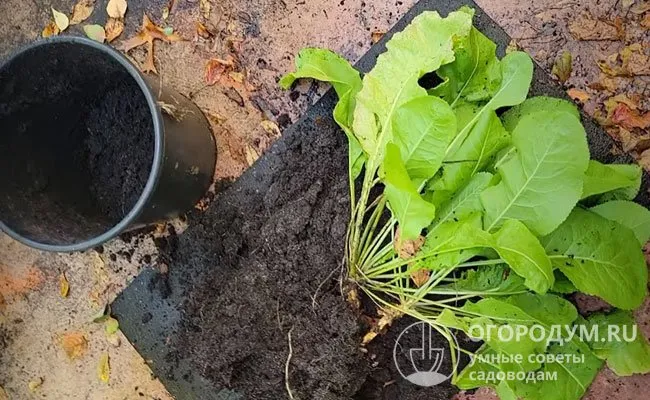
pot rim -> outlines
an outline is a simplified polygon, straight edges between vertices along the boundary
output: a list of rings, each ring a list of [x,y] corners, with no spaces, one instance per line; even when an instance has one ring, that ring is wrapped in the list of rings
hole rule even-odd
[[[136,66],[121,53],[109,46],[84,37],[62,36],[58,36],[40,40],[23,47],[10,56],[6,61],[0,65],[0,70],[6,68],[14,61],[30,50],[55,44],[70,43],[93,48],[102,52],[122,65],[136,82],[145,98],[150,111],[153,125],[154,143],[154,156],[148,179],[145,186],[136,203],[127,214],[121,220],[108,230],[97,236],[77,243],[61,245],[42,243],[23,236],[9,227],[0,218],[0,229],[14,239],[31,247],[41,250],[59,252],[70,252],[87,250],[102,244],[114,238],[124,231],[137,220],[150,199],[158,184],[162,169],[164,148],[162,115],[158,107],[156,98],[147,84],[143,75]]]

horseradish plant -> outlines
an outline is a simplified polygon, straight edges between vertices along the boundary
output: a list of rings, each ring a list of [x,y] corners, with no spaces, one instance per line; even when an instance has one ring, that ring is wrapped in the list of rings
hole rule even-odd
[[[619,375],[650,372],[650,347],[640,333],[633,341],[582,340],[569,332],[594,326],[634,327],[631,311],[641,305],[646,295],[647,269],[641,247],[650,237],[650,211],[631,201],[640,189],[641,171],[637,165],[603,164],[590,158],[585,131],[575,106],[564,100],[546,97],[526,98],[533,75],[533,62],[524,52],[511,52],[501,59],[496,56],[496,45],[472,26],[473,9],[463,8],[442,19],[436,12],[424,12],[387,43],[374,68],[362,78],[347,61],[326,49],[306,48],[296,58],[296,71],[285,76],[280,83],[287,89],[297,78],[311,78],[331,83],[339,97],[333,116],[349,139],[349,178],[351,209],[345,256],[349,278],[380,306],[384,315],[380,327],[405,314],[427,322],[449,339],[454,353],[457,349],[449,330],[470,331],[477,326],[539,327],[547,340],[487,338],[477,354],[521,354],[525,362],[517,364],[473,362],[452,379],[462,389],[493,385],[502,399],[580,399],[604,362]],[[594,314],[584,319],[563,295],[578,292],[598,296],[616,308],[612,312]],[[471,372],[557,372],[556,381],[476,380]],[[547,354],[584,354],[584,363],[539,362]],[[423,75],[434,71],[442,82],[428,90],[418,84]]]

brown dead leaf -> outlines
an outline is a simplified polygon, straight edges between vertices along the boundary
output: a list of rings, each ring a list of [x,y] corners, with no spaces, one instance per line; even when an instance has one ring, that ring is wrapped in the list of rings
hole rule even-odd
[[[629,130],[636,128],[644,129],[650,127],[650,112],[640,114],[638,110],[634,110],[624,103],[619,103],[612,113],[611,119],[613,123]]]
[[[619,78],[611,77],[601,72],[599,80],[591,83],[588,87],[595,90],[603,91],[616,92],[619,88],[620,84],[619,81],[625,78]]]
[[[105,28],[106,36],[106,40],[109,44],[111,42],[121,35],[124,29],[125,25],[123,19],[109,18],[107,22]]]
[[[409,259],[413,257],[421,248],[425,241],[425,237],[420,235],[418,238],[410,240],[402,240],[401,236],[401,232],[398,226],[395,233],[394,246],[399,257],[403,259]]]
[[[4,312],[6,308],[6,301],[3,294],[0,291],[0,313]]]
[[[575,88],[571,88],[567,90],[567,94],[574,100],[584,104],[585,103],[591,98],[590,94],[583,90]]]
[[[386,33],[385,31],[373,31],[371,34],[371,40],[373,44],[375,44],[381,40]]]
[[[552,73],[557,76],[560,82],[563,83],[567,81],[571,75],[572,71],[572,56],[570,52],[565,49],[562,54],[557,58],[552,68]]]
[[[205,80],[207,85],[213,85],[220,81],[226,73],[231,71],[234,66],[234,60],[230,55],[226,60],[215,58],[208,60],[205,67]]]
[[[95,0],[81,0],[73,6],[72,14],[70,18],[70,25],[75,25],[80,23],[84,21],[89,18],[92,13],[94,9]]]
[[[430,271],[426,269],[418,269],[410,274],[411,279],[418,288],[421,287],[428,282],[430,275]]]
[[[634,110],[638,109],[639,106],[637,101],[635,100],[630,99],[626,94],[622,93],[620,94],[619,94],[609,98],[608,101],[613,101],[617,103],[623,103],[627,105],[629,107]]]
[[[268,120],[264,120],[260,122],[260,124],[266,133],[272,138],[278,138],[281,136],[281,132],[279,126],[274,121]]]
[[[508,54],[512,52],[517,51],[521,48],[515,39],[511,39],[506,48],[505,52]]]
[[[59,274],[59,292],[61,297],[65,298],[68,296],[70,287],[69,283],[64,273]]]
[[[0,386],[0,400],[9,400],[9,398],[6,392],[3,388],[4,387]]]
[[[359,297],[358,290],[356,286],[354,286],[350,288],[350,289],[347,293],[346,297],[348,304],[352,305],[355,309],[359,309],[361,307],[361,303]]]
[[[86,352],[88,347],[88,343],[83,333],[79,332],[67,332],[62,336],[61,340],[61,344],[66,354],[70,360],[81,358]]]
[[[639,163],[645,170],[650,171],[650,149],[647,150],[646,150],[638,157],[638,161]]]
[[[54,21],[50,21],[43,30],[41,34],[42,37],[45,38],[58,35],[60,31],[57,25]]]
[[[568,28],[573,37],[578,40],[616,40],[620,39],[620,32],[615,23],[606,22],[595,18],[591,15],[583,15],[569,22]]]
[[[126,0],[109,0],[107,5],[106,10],[110,18],[120,19],[124,18],[128,6]]]
[[[640,1],[636,4],[630,8],[630,11],[635,14],[639,15],[644,13],[648,11],[650,11],[650,1],[644,0],[646,1]]]
[[[154,40],[158,39],[169,43],[184,40],[175,33],[167,34],[164,29],[155,25],[145,13],[144,16],[141,31],[133,37],[123,42],[118,48],[123,51],[127,52],[136,47],[147,44],[147,54],[145,62],[142,68],[142,72],[152,72],[157,74],[157,70],[154,61]]]

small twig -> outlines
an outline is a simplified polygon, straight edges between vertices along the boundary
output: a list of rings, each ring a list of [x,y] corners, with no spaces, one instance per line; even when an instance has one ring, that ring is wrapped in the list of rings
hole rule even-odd
[[[289,376],[289,371],[290,363],[293,353],[291,334],[294,327],[292,326],[288,333],[288,339],[289,353],[285,365],[285,387],[289,397],[291,400],[295,400],[292,392],[290,387]]]

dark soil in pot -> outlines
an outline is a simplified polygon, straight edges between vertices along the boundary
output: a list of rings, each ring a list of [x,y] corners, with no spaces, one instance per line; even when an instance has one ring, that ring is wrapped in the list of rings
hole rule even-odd
[[[154,149],[154,136],[150,110],[135,81],[123,81],[107,89],[105,93],[89,106],[83,123],[78,128],[83,138],[79,148],[79,160],[88,169],[90,190],[101,211],[113,220],[119,221],[133,208],[143,191],[152,168]]]

